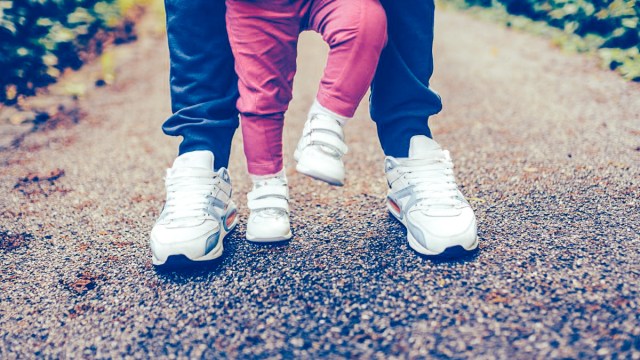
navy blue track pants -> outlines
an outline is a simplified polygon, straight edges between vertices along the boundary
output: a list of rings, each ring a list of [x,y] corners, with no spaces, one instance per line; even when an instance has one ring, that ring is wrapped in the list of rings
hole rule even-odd
[[[173,115],[168,118],[163,125],[163,130],[167,135],[184,137],[179,149],[180,154],[196,150],[211,150],[215,156],[215,168],[227,167],[233,135],[239,124],[236,103],[238,97],[237,77],[234,71],[234,62],[228,40],[225,23],[225,6],[222,0],[165,0],[168,41],[170,53],[170,84]],[[433,0],[380,0],[387,13],[388,29],[388,44],[382,53],[372,86],[371,101],[371,118],[376,122],[379,139],[385,154],[396,157],[407,157],[410,138],[415,135],[431,135],[428,123],[429,117],[439,112],[442,106],[439,96],[428,87],[433,70],[432,48],[433,44],[434,6]]]

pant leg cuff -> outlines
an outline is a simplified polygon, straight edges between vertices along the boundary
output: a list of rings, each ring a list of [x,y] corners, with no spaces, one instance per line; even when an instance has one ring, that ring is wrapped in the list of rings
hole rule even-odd
[[[317,100],[322,106],[331,111],[341,116],[348,118],[352,118],[354,115],[358,105],[358,103],[354,104],[353,102],[346,101],[329,95],[324,92],[320,91],[317,96]]]
[[[250,175],[255,176],[261,176],[276,175],[284,169],[282,160],[281,162],[276,162],[272,164],[248,164],[248,171]]]
[[[219,127],[207,128],[199,128],[190,128],[182,129],[181,134],[183,139],[179,147],[179,155],[189,152],[201,150],[206,150],[211,151],[214,155],[214,169],[216,170],[223,167],[227,168],[229,165],[229,159],[231,151],[231,145],[236,129],[236,128]]]
[[[428,119],[424,118],[409,118],[386,124],[377,123],[377,130],[379,139],[385,155],[388,156],[403,158],[408,157],[409,153],[410,141],[413,136],[422,135],[432,138],[432,135],[428,125]]]

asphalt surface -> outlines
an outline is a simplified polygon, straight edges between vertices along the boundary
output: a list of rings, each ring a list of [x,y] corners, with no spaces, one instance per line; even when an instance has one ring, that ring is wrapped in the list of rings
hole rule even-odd
[[[433,261],[419,256],[407,246],[404,230],[384,209],[383,157],[364,104],[346,131],[351,151],[346,157],[347,185],[337,189],[295,174],[292,153],[317,85],[326,50],[317,37],[307,35],[301,47],[295,97],[288,114],[285,141],[292,197],[293,241],[281,246],[257,246],[245,242],[246,194],[249,186],[238,133],[230,168],[243,221],[225,243],[224,258],[206,269],[160,274],[152,268],[147,236],[164,200],[163,175],[175,156],[177,141],[164,136],[159,125],[169,113],[166,48],[161,36],[142,36],[140,41],[118,48],[118,78],[113,86],[90,90],[79,100],[83,115],[78,123],[29,134],[17,149],[2,151],[0,179],[0,358],[65,357],[212,357],[509,358],[640,358],[640,199],[640,84],[628,83],[600,67],[595,58],[562,53],[545,40],[448,11],[438,13],[434,86],[444,98],[445,110],[431,122],[437,140],[453,154],[458,181],[478,215],[481,250],[473,257],[456,261]],[[91,67],[81,73],[90,78]]]

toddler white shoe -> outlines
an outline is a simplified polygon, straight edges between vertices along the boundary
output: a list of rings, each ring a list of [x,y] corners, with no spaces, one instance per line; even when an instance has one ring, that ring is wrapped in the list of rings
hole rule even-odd
[[[288,200],[289,202],[288,186],[286,177],[275,176],[270,178],[254,180],[254,186],[252,191],[248,193],[248,206],[251,212],[247,224],[246,239],[253,242],[277,242],[291,239],[292,233],[290,228],[289,211]]]
[[[323,108],[319,111],[314,111],[314,108],[322,107],[316,103],[312,109],[309,118],[305,124],[301,138],[294,153],[294,158],[297,162],[296,170],[303,174],[328,183],[332,185],[341,186],[344,184],[345,176],[345,170],[342,158],[347,153],[348,148],[344,141],[343,124],[347,119],[334,114]]]

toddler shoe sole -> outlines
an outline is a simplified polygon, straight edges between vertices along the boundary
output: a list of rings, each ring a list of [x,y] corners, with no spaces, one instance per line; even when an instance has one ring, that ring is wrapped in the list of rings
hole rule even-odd
[[[289,233],[281,236],[269,237],[265,237],[253,236],[249,234],[246,234],[246,240],[247,240],[254,243],[272,243],[286,241],[290,240],[292,237],[292,233],[290,230]]]
[[[303,159],[301,154],[299,150],[294,151],[294,158],[297,163],[296,167],[296,171],[302,174],[310,177],[316,180],[322,181],[334,186],[344,186],[344,178],[340,178],[333,176],[329,175],[324,172],[306,165],[305,159]]]

